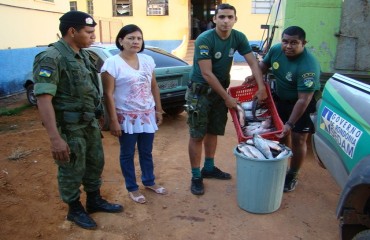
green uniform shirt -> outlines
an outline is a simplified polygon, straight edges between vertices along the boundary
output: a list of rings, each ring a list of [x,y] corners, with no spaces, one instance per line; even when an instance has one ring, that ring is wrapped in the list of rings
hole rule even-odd
[[[100,101],[99,87],[97,73],[95,68],[89,59],[89,55],[86,50],[82,50],[78,53],[75,53],[69,45],[62,39],[55,43],[62,47],[63,51],[62,54],[55,46],[51,46],[39,54],[35,57],[33,75],[35,83],[35,95],[49,94],[53,96],[53,105],[56,113],[65,111],[76,112],[94,112]]]
[[[195,46],[193,62],[193,66],[191,76],[192,82],[202,83],[206,83],[206,81],[203,77],[199,66],[198,61],[204,59],[212,59],[212,71],[218,79],[222,85],[226,88],[230,85],[230,72],[232,64],[235,51],[238,51],[242,56],[252,51],[248,41],[245,35],[238,31],[233,29],[229,37],[224,40],[220,38],[217,34],[215,28],[210,30],[206,31],[199,35],[195,42]]]
[[[320,89],[320,67],[319,63],[313,55],[305,48],[303,52],[297,58],[291,59],[287,58],[281,48],[281,43],[280,43],[273,46],[266,55],[263,60],[265,64],[272,67],[272,72],[276,80],[276,95],[282,100],[294,101],[298,99],[298,92],[313,92]]]

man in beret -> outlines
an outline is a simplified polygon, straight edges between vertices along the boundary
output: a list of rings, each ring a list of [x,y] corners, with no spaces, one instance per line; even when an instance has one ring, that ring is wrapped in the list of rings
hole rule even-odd
[[[96,23],[90,15],[79,11],[71,11],[64,14],[60,19],[59,29],[62,35],[62,39],[50,45],[47,49],[36,56],[34,61],[33,74],[35,82],[35,93],[40,116],[50,140],[52,156],[58,166],[58,187],[62,200],[70,206],[66,219],[85,229],[96,229],[96,222],[87,214],[98,211],[115,213],[124,210],[121,205],[107,202],[100,196],[101,176],[104,165],[104,156],[98,119],[101,115],[101,97],[97,72],[87,51],[83,49],[90,46],[95,41],[95,29]],[[87,195],[86,200],[86,211],[80,201],[80,189],[81,183]]]

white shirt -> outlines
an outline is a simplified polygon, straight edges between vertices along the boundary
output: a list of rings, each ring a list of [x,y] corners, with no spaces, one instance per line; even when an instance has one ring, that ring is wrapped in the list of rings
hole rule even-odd
[[[118,119],[122,129],[126,133],[154,133],[158,128],[155,115],[155,104],[151,89],[152,76],[155,66],[154,60],[148,55],[138,53],[139,66],[139,70],[134,69],[123,60],[118,54],[107,59],[102,67],[101,72],[108,72],[115,80],[114,101]]]

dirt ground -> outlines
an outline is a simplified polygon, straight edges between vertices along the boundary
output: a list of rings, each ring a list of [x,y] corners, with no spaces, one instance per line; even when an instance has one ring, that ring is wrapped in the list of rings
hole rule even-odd
[[[163,197],[140,187],[147,200],[145,205],[135,204],[128,196],[118,162],[119,146],[118,141],[107,132],[103,132],[106,165],[103,175],[102,195],[109,200],[124,205],[124,212],[116,214],[98,213],[91,214],[99,226],[96,230],[84,230],[65,220],[67,207],[59,198],[56,179],[56,167],[51,158],[48,138],[44,129],[41,125],[36,107],[32,107],[15,116],[1,116],[0,121],[0,239],[64,239],[72,240],[83,239],[116,240],[120,239],[135,240],[159,239],[164,240],[182,239],[186,240],[209,239],[260,239],[309,240],[313,239],[330,240],[339,239],[338,224],[335,214],[336,205],[338,201],[340,190],[326,170],[319,167],[312,156],[311,148],[300,176],[299,184],[294,192],[284,194],[280,208],[275,212],[267,214],[255,214],[247,212],[238,206],[237,193],[236,161],[233,150],[237,143],[236,133],[230,116],[225,136],[219,139],[216,161],[217,166],[233,175],[232,180],[226,181],[205,179],[205,196],[193,196],[189,190],[191,174],[187,151],[188,132],[184,113],[175,118],[164,115],[164,123],[156,134],[153,153],[155,164],[156,182],[168,188],[169,194]],[[85,203],[85,194],[82,194],[82,202]],[[137,167],[138,180],[141,174]]]

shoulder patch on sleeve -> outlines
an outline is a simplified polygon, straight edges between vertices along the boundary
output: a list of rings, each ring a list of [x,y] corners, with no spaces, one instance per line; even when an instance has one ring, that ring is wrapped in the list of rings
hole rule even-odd
[[[311,87],[314,85],[314,79],[312,77],[308,77],[304,79],[304,84],[305,86],[310,88]]]
[[[39,73],[38,75],[42,77],[46,77],[49,78],[51,75],[52,71],[49,70],[44,68],[41,68]]]
[[[208,56],[209,52],[209,49],[207,45],[200,45],[199,47],[199,51],[200,55],[204,55]]]

